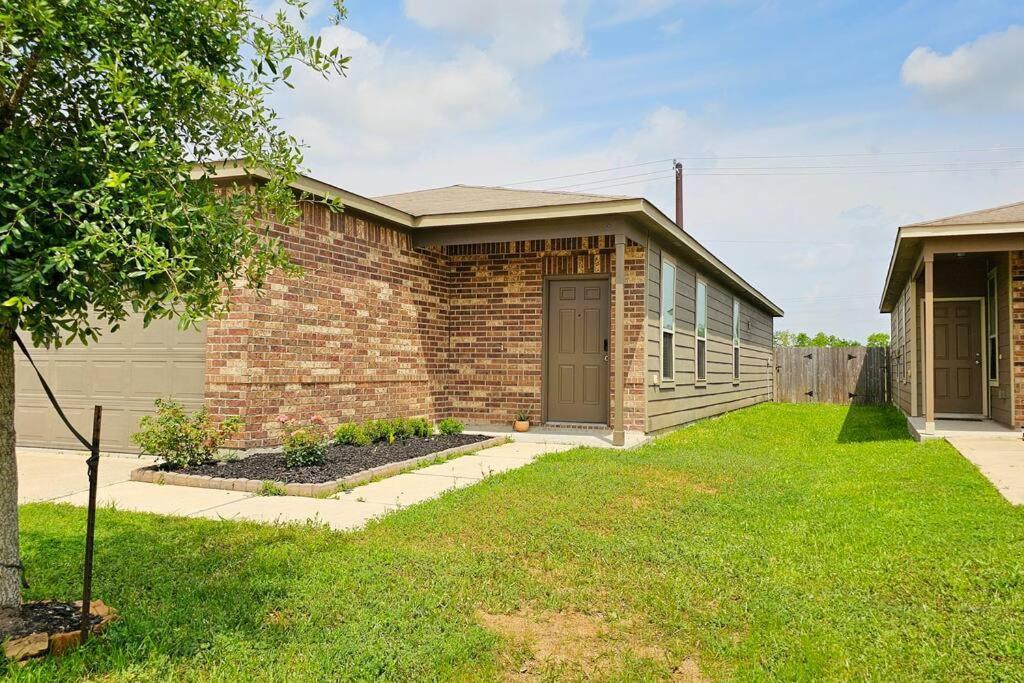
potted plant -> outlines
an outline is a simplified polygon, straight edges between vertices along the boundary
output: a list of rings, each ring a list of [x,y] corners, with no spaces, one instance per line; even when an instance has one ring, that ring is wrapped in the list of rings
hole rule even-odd
[[[530,420],[529,422],[530,415],[529,411],[525,409],[521,409],[516,413],[516,418],[513,424],[513,427],[516,432],[527,432],[530,426]]]

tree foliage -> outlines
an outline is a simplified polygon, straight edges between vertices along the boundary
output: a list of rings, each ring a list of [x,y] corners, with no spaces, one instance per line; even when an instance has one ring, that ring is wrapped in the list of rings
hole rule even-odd
[[[287,222],[296,210],[290,185],[302,160],[296,139],[281,130],[264,97],[277,86],[288,85],[294,63],[326,75],[345,71],[347,58],[300,32],[288,15],[304,17],[302,0],[289,0],[290,9],[266,18],[239,0],[0,0],[0,313],[0,324],[14,323],[30,331],[36,344],[58,344],[75,337],[85,341],[126,317],[126,304],[149,319],[178,315],[184,325],[217,312],[226,303],[221,290],[240,279],[259,287],[271,270],[287,263],[282,246],[251,226],[255,217],[272,214]],[[237,157],[268,172],[270,180],[245,191],[221,192],[210,179],[214,159]],[[339,0],[333,19],[339,20],[345,11]]]
[[[305,17],[304,0],[283,0],[285,9],[266,17],[241,0],[0,0],[0,609],[17,607],[20,601],[14,422],[13,330],[26,329],[36,344],[58,345],[76,338],[86,343],[136,311],[146,320],[178,316],[183,327],[219,312],[228,303],[223,291],[240,282],[259,289],[272,269],[289,266],[283,247],[259,227],[261,217],[290,223],[298,211],[291,186],[302,160],[297,141],[280,128],[265,96],[288,83],[295,64],[328,77],[345,71],[347,58],[302,33],[297,22]],[[217,158],[241,158],[267,180],[234,188],[219,187],[212,179]],[[344,17],[343,0],[334,0],[333,20]]]
[[[794,332],[786,330],[775,331],[773,338],[774,346],[779,347],[855,347],[865,345],[857,340],[843,338],[820,331],[813,335],[803,332]],[[889,334],[881,333],[874,333],[868,336],[868,346],[887,346],[889,342]]]

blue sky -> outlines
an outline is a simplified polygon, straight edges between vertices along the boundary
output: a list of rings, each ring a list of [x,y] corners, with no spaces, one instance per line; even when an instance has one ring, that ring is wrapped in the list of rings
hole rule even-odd
[[[403,0],[348,0],[349,20],[334,28],[315,10],[306,27],[353,57],[348,78],[326,81],[300,74],[296,90],[274,96],[287,128],[306,142],[306,165],[312,175],[369,196],[456,183],[504,184],[683,157],[686,168],[686,228],[788,312],[777,328],[828,332],[860,338],[889,325],[876,307],[897,225],[1024,199],[1024,3],[975,0],[968,2],[804,2],[725,0]],[[515,186],[647,196],[670,214],[673,194],[668,161],[567,179]]]

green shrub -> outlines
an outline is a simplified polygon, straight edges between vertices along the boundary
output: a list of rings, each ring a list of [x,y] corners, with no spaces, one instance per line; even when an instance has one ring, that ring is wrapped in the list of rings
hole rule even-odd
[[[392,420],[391,419],[392,428],[392,432],[395,438],[399,440],[405,440],[413,436],[413,429],[411,420],[404,418],[397,418]]]
[[[169,465],[176,469],[198,465],[214,460],[224,442],[237,433],[244,423],[238,416],[227,417],[214,424],[204,407],[190,414],[176,401],[160,398],[155,401],[157,415],[141,417],[139,430],[130,437],[140,448],[143,453],[161,458]]]
[[[432,423],[426,418],[419,417],[421,418],[413,418],[409,420],[412,436],[422,438],[427,438],[433,435],[434,429]]]
[[[367,435],[362,426],[356,423],[349,422],[340,424],[335,430],[333,435],[335,443],[340,445],[365,446],[370,444],[371,440]]]
[[[284,431],[282,442],[285,463],[288,468],[323,464],[326,458],[328,442],[326,424],[322,417],[315,415],[307,425],[299,425],[290,417],[282,415],[278,419],[282,423]]]
[[[362,428],[365,434],[372,443],[390,442],[394,442],[394,430],[390,420],[377,419],[379,420],[368,420],[363,423]]]
[[[445,418],[437,423],[437,427],[439,432],[444,435],[455,435],[460,434],[464,431],[464,427],[463,423],[453,418]]]

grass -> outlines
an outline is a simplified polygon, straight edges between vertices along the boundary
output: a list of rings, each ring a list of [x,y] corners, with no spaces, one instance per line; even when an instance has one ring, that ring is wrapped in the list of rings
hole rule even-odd
[[[582,449],[549,455],[530,465],[389,516],[358,533],[340,534],[314,527],[274,527],[102,511],[98,520],[96,596],[119,608],[124,618],[104,637],[61,659],[36,662],[8,674],[19,679],[189,680],[290,679],[488,680],[508,677],[642,679],[730,679],[937,680],[1023,680],[1024,664],[1024,510],[1011,507],[970,464],[944,442],[916,443],[907,438],[900,416],[890,409],[763,405],[680,430],[634,452]],[[77,597],[84,515],[81,509],[41,504],[22,508],[22,541],[32,598]]]

